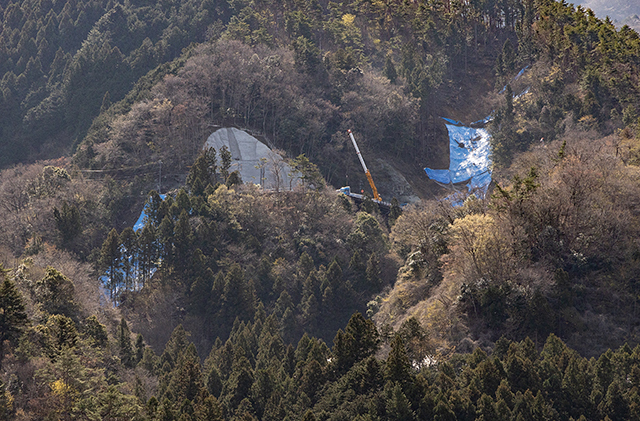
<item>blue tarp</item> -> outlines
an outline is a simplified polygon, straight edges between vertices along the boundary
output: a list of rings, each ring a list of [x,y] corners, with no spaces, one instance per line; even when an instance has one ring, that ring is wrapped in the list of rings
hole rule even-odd
[[[149,203],[145,203],[145,205],[138,219],[134,225],[133,228],[136,232],[143,228],[145,224],[147,219],[147,215],[146,211]],[[165,194],[160,194],[161,200],[165,200],[166,196]]]
[[[520,98],[526,94],[530,91],[530,88],[528,87],[519,94],[514,97],[516,100]]]
[[[449,170],[434,170],[429,168],[425,168],[425,172],[426,172],[428,177],[433,180],[443,184],[449,184],[451,183],[450,172]]]
[[[450,145],[450,165],[448,170],[436,170],[425,167],[425,172],[429,178],[439,183],[449,185],[465,183],[469,192],[483,197],[491,181],[490,136],[487,130],[483,128],[473,128],[460,125],[446,124],[449,135]],[[485,119],[479,121],[489,121],[489,116]],[[456,121],[449,119],[443,119],[449,122]]]
[[[511,82],[514,82],[518,80],[525,72],[530,66],[528,65],[519,71],[519,72],[512,80]],[[506,89],[506,84],[501,90],[499,93],[500,94],[504,93],[504,92]]]
[[[133,227],[134,231],[138,232],[139,230],[143,229],[148,217],[146,212],[149,204],[146,202],[140,215]],[[132,276],[134,280],[134,284],[135,289],[141,288],[138,281],[140,276],[138,268],[133,263],[133,256],[129,255],[125,255],[122,259],[126,259],[131,263]],[[107,287],[110,281],[109,277],[106,274],[99,277],[101,284],[101,289],[105,297],[108,295],[107,291]],[[124,278],[124,270],[121,268],[117,270],[117,276],[120,283]],[[116,297],[119,292],[121,286],[116,287]],[[160,194],[161,199],[165,200],[166,196],[165,194]],[[156,268],[152,268],[151,274],[155,273]],[[113,302],[114,306],[116,306],[118,302]]]
[[[452,124],[457,125],[463,125],[463,123],[462,122],[447,118],[443,117],[440,117],[444,120]]]
[[[485,125],[493,119],[494,118],[490,115],[480,120],[470,123],[471,126],[476,125]]]

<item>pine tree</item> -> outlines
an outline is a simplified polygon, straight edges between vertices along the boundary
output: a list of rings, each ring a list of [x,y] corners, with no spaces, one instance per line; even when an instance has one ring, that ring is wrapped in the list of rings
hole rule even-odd
[[[131,227],[127,227],[122,232],[120,236],[120,242],[122,246],[122,262],[124,286],[126,290],[130,290],[134,289],[134,281],[136,278],[137,271],[136,269],[139,255],[137,238],[137,234]]]
[[[200,392],[204,387],[204,383],[200,366],[200,360],[197,354],[194,344],[190,343],[180,355],[177,362],[177,366],[172,373],[172,377],[167,390],[171,393],[175,401],[180,401],[187,400],[194,402]]]
[[[195,411],[198,420],[217,421],[223,421],[223,410],[221,405],[217,399],[213,396],[207,396],[202,403],[202,404],[197,407]]]
[[[101,347],[107,346],[108,340],[108,335],[105,326],[99,322],[98,318],[94,315],[88,317],[85,321],[84,330],[86,334],[90,337],[93,342],[94,346]]]
[[[140,274],[141,274],[142,286],[150,279],[152,272],[155,268],[158,253],[157,249],[156,234],[152,224],[145,224],[145,225],[138,239],[138,243],[139,253],[138,258]]]
[[[163,218],[158,230],[159,255],[162,260],[162,268],[168,269],[172,267],[174,263],[174,225],[168,215]]]
[[[478,401],[477,408],[477,419],[483,421],[490,421],[499,419],[498,415],[496,411],[493,399],[489,396],[484,393]]]
[[[313,412],[309,409],[305,414],[303,420],[304,421],[316,421],[316,418]]]
[[[63,248],[70,248],[72,242],[82,231],[81,219],[79,209],[74,205],[69,205],[65,200],[60,211],[56,206],[53,210],[54,218],[56,225],[61,237],[61,244]]]
[[[135,364],[139,363],[143,358],[146,347],[142,334],[138,334],[136,338],[135,347]]]
[[[303,153],[294,159],[292,163],[294,170],[300,174],[300,178],[305,189],[310,188],[320,191],[324,189],[325,185],[325,181],[316,164],[312,163]]]
[[[360,313],[356,312],[351,317],[345,329],[345,333],[350,334],[355,340],[353,352],[354,352],[354,362],[360,361],[370,356],[375,354],[378,349],[379,339],[379,335],[375,325],[371,320],[367,319]]]
[[[125,319],[122,318],[118,328],[118,345],[120,358],[125,367],[132,368],[135,362],[135,358],[130,336],[131,334]]]
[[[219,152],[220,154],[221,163],[220,170],[223,183],[226,183],[230,175],[229,170],[231,166],[231,161],[232,157],[231,153],[227,147],[223,146]]]
[[[410,379],[410,362],[407,356],[404,343],[400,335],[396,334],[391,343],[391,350],[387,359],[385,369],[385,378],[390,381],[404,383]]]
[[[183,273],[186,271],[190,261],[191,250],[193,242],[193,238],[189,221],[189,217],[186,211],[182,209],[178,221],[175,226],[173,240],[175,257],[174,262],[176,269],[179,273]]]
[[[248,319],[253,318],[255,309],[254,302],[253,289],[247,285],[242,268],[237,264],[233,264],[224,278],[224,286],[222,299],[226,318],[230,321],[237,317],[244,319]]]
[[[385,65],[383,71],[384,76],[387,77],[392,84],[395,84],[398,75],[394,64],[392,59],[392,55],[390,53],[386,55]]]
[[[388,218],[389,226],[393,226],[399,217],[402,213],[402,210],[399,204],[398,199],[394,197],[391,201],[391,207],[390,212]]]
[[[161,223],[163,218],[160,214],[160,207],[163,201],[160,195],[156,190],[151,190],[149,194],[147,201],[144,208],[146,213],[147,219],[147,224],[151,224],[154,228],[158,228]]]
[[[106,286],[110,293],[110,299],[113,301],[122,277],[120,270],[122,258],[120,248],[120,242],[119,235],[114,227],[109,233],[102,246],[99,261],[99,265],[101,269],[106,270],[107,282]]]
[[[66,350],[76,347],[78,340],[78,333],[75,324],[71,318],[59,314],[55,314],[48,317],[44,330],[43,341],[45,353],[53,360],[60,355]]]
[[[10,416],[13,411],[13,398],[10,393],[6,390],[6,386],[4,382],[0,378],[0,421],[7,421],[13,418]],[[0,353],[0,363],[3,356]],[[0,347],[0,352],[2,351]]]
[[[309,254],[305,250],[300,256],[298,263],[298,271],[301,279],[305,279],[310,275],[311,271],[315,269],[315,264],[313,260]]]
[[[414,413],[411,409],[411,404],[404,393],[400,384],[395,383],[391,391],[390,397],[387,400],[386,406],[389,419],[400,421],[410,421],[415,419]]]
[[[381,282],[380,277],[380,271],[379,262],[376,253],[372,252],[369,259],[367,263],[366,272],[366,276],[369,288],[374,291],[380,290],[380,286]]]
[[[192,195],[203,195],[205,188],[209,185],[214,185],[216,182],[217,169],[216,156],[216,151],[213,147],[202,152],[196,159],[188,174],[186,183],[190,188]]]
[[[6,277],[4,268],[0,262],[0,278],[2,278],[2,283],[0,286],[0,368],[4,354],[4,347],[5,341],[14,342],[21,334],[29,322],[27,316],[22,298],[14,282],[11,281]]]
[[[74,285],[69,279],[57,270],[51,267],[47,267],[44,278],[36,282],[36,290],[37,296],[43,310],[51,314],[63,314],[71,317],[75,317],[77,309],[77,305],[74,298]]]

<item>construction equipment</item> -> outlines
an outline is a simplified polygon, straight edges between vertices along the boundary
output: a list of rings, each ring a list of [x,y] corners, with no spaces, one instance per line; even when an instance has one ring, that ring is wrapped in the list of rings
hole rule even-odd
[[[351,130],[349,128],[348,133],[355,149],[368,181],[372,189],[373,195],[373,199],[380,202],[382,201],[375,186],[373,179],[370,172],[367,167],[361,154]]]

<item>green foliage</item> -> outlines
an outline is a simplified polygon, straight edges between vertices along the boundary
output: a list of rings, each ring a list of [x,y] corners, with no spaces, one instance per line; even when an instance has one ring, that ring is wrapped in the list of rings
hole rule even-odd
[[[386,251],[387,246],[383,230],[375,217],[365,212],[359,212],[357,216],[352,232],[348,236],[347,240],[351,248],[359,250],[362,254],[369,255],[375,253],[381,255]]]
[[[92,340],[94,345],[98,347],[105,347],[108,342],[108,336],[105,325],[101,324],[95,315],[92,315],[85,320],[84,327],[84,331],[87,336]]]
[[[15,283],[10,280],[6,277],[4,267],[0,263],[0,278],[2,278],[2,283],[0,286],[0,366],[4,356],[4,347],[5,341],[15,342],[29,322],[25,309],[24,303]],[[4,395],[4,390],[1,391]]]
[[[46,353],[53,361],[67,350],[76,347],[79,338],[75,323],[68,317],[59,314],[55,314],[48,317],[46,323],[41,329],[42,335],[41,339],[43,348]]]
[[[7,391],[5,383],[0,380],[0,420],[5,421],[9,420],[10,415],[13,410],[13,398],[11,394]]]
[[[408,382],[411,376],[410,371],[410,362],[407,355],[404,342],[400,335],[396,335],[391,343],[391,350],[385,364],[385,379],[392,382],[396,382],[402,384]]]
[[[120,359],[125,367],[132,368],[135,363],[135,357],[134,352],[131,341],[131,334],[125,319],[123,317],[118,327],[117,336],[118,346]]]
[[[292,162],[293,169],[300,174],[300,178],[305,188],[309,188],[320,191],[324,189],[325,185],[325,181],[316,164],[312,163],[303,153],[294,160]]]
[[[61,314],[70,317],[76,317],[77,306],[74,295],[74,285],[67,277],[54,268],[50,267],[46,269],[46,275],[40,280],[36,282],[35,288],[40,305],[43,310],[50,314]]]
[[[385,65],[383,70],[383,74],[387,77],[392,84],[395,84],[398,76],[395,66],[393,62],[391,54],[387,54],[385,61]]]
[[[70,248],[71,244],[70,244],[82,231],[80,215],[78,208],[76,206],[70,205],[64,200],[61,210],[58,210],[55,206],[53,211],[55,222],[61,236],[61,244],[63,248]]]
[[[519,339],[530,333],[538,344],[553,330],[566,339],[635,322],[637,264],[634,178],[597,139],[592,145],[564,143],[557,156],[539,160],[544,144],[530,155],[542,166],[499,187],[488,205],[478,203],[421,218],[410,210],[401,216],[396,203],[388,220],[410,271],[397,282],[408,294],[434,288],[442,295],[428,297],[427,323],[409,318],[398,330],[385,363],[376,360],[379,342],[376,326],[357,312],[396,270],[389,257],[387,234],[372,211],[354,216],[323,188],[323,173],[334,180],[346,166],[339,134],[348,126],[363,132],[363,147],[420,163],[433,149],[431,116],[450,103],[452,89],[489,58],[499,56],[496,68],[501,87],[524,64],[532,64],[532,92],[518,99],[509,85],[492,123],[495,164],[504,167],[541,136],[551,142],[572,126],[610,133],[621,123],[633,130],[638,108],[638,37],[634,32],[597,19],[590,11],[553,1],[462,2],[252,2],[132,1],[122,4],[100,1],[12,3],[3,6],[0,39],[0,165],[48,156],[68,139],[78,145],[98,115],[74,162],[83,168],[155,179],[156,163],[162,158],[169,174],[182,173],[198,153],[209,125],[233,124],[258,130],[289,153],[308,193],[284,192],[273,198],[241,183],[231,169],[231,153],[222,149],[219,165],[209,151],[201,153],[187,175],[187,189],[164,201],[153,191],[149,200],[149,221],[140,233],[112,230],[94,257],[112,298],[158,350],[179,320],[193,332],[195,346],[182,326],[176,328],[159,359],[139,336],[134,350],[124,318],[119,325],[108,308],[99,317],[116,331],[116,346],[109,348],[107,330],[79,301],[97,295],[78,265],[65,264],[74,283],[50,267],[36,283],[23,273],[2,283],[1,346],[20,344],[0,382],[0,419],[15,406],[23,418],[154,419],[624,419],[638,416],[638,351],[626,347],[587,361],[551,335],[539,357],[532,342],[497,341],[493,354],[439,355],[431,342],[468,334],[486,346],[502,332]],[[37,245],[58,239],[61,247],[87,257],[136,188],[118,189],[119,183],[105,183],[104,199],[84,204],[87,195],[64,168],[49,166],[13,196],[2,183],[2,207],[16,209],[6,223],[28,228],[5,234],[17,256],[28,237]],[[322,340],[303,336],[295,349],[291,345],[305,330],[328,339],[342,326],[330,353]],[[63,258],[46,246],[28,248],[39,262]],[[219,335],[203,370],[196,350],[205,351]],[[37,326],[25,335],[27,308]],[[157,393],[143,411],[138,396]],[[189,42],[204,42],[175,59]],[[47,213],[31,205],[51,200]],[[31,294],[23,301],[15,284]],[[589,147],[603,151],[591,157]]]
[[[196,196],[203,194],[205,189],[208,185],[213,185],[216,183],[217,175],[217,167],[216,150],[213,148],[209,148],[200,154],[192,166],[187,177],[186,184],[191,189],[191,193]]]
[[[112,302],[116,297],[116,290],[121,277],[120,266],[122,262],[122,257],[120,249],[120,239],[116,229],[114,227],[109,233],[102,246],[99,259],[99,267],[106,271],[108,279],[107,286]]]

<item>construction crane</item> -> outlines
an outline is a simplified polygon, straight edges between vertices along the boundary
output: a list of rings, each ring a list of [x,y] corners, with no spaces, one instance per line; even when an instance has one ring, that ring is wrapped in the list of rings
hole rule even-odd
[[[370,172],[367,167],[361,154],[354,137],[352,132],[349,128],[348,133],[355,149],[366,176],[370,185],[372,189],[373,195],[374,200],[381,202],[382,200],[379,195]]]

